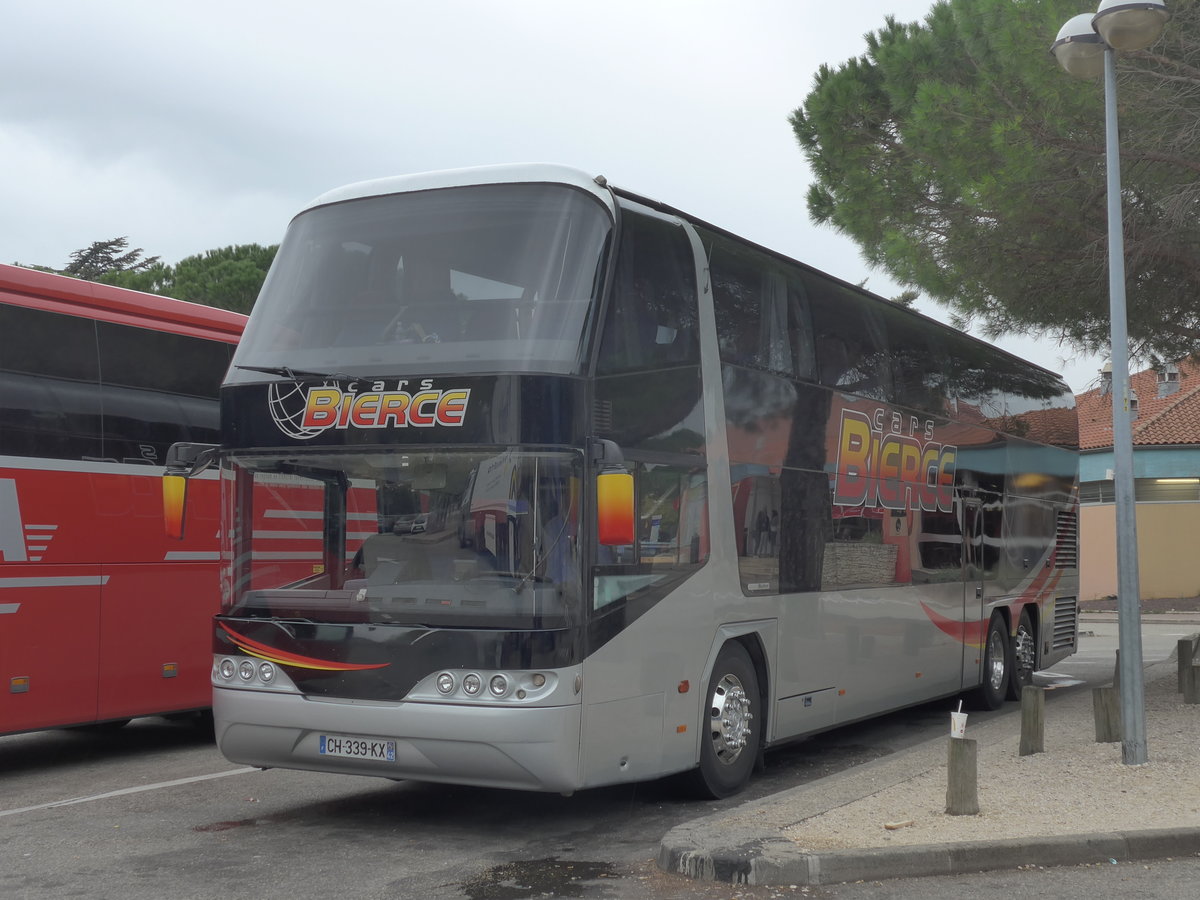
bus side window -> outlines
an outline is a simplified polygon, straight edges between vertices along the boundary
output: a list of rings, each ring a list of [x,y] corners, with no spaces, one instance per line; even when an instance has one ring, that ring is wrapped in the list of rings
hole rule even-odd
[[[7,454],[49,457],[59,459],[97,459],[103,456],[100,376],[95,321],[81,317],[5,305],[0,307],[0,374],[4,383],[0,398],[0,451]]]
[[[615,547],[597,545],[594,604],[598,610],[639,590],[662,590],[670,581],[670,576],[682,577],[709,558],[710,546],[708,527],[708,484],[704,467],[695,465],[640,464],[633,468],[638,521],[634,544]]]
[[[597,371],[602,375],[642,369],[656,369],[697,362],[699,354],[696,326],[697,309],[695,268],[690,244],[682,227],[675,223],[627,209],[623,211],[623,223],[615,285],[602,336]]]
[[[788,266],[767,254],[744,246],[721,235],[706,231],[701,235],[708,250],[721,358],[725,362],[794,377],[812,378],[814,373],[813,340],[806,299],[798,270]]]
[[[684,567],[703,562],[708,556],[707,523],[707,486],[704,469],[692,466],[646,465],[639,468],[639,496],[638,525],[639,559],[657,569]]]
[[[887,327],[887,342],[893,384],[891,398],[894,403],[912,409],[939,411],[946,409],[948,395],[947,378],[943,368],[949,352],[940,335],[928,328],[926,324],[903,309],[883,309]]]
[[[892,392],[892,375],[885,328],[875,303],[826,276],[806,272],[804,279],[811,309],[815,345],[817,349],[821,383],[860,396],[885,401],[890,399]]]

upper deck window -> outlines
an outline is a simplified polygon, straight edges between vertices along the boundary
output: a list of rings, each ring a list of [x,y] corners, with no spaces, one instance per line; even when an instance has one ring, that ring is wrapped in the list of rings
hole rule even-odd
[[[238,351],[234,364],[359,375],[430,374],[494,371],[578,372],[585,328],[599,291],[611,221],[602,205],[579,190],[552,184],[508,184],[445,189],[370,197],[315,208],[298,216],[287,233]],[[261,374],[234,369],[230,380],[261,379]]]
[[[599,375],[666,368],[697,363],[699,356],[695,264],[687,236],[680,224],[627,207],[623,213],[623,230],[618,257],[613,295],[602,334],[597,369]]]
[[[797,269],[767,254],[720,234],[700,231],[708,253],[721,357],[724,362],[787,376],[810,379],[814,377],[813,335],[804,291]]]

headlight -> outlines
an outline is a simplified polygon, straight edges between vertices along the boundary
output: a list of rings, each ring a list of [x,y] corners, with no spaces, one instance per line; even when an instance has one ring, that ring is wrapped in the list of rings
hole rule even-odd
[[[244,681],[248,682],[254,679],[255,673],[255,666],[250,660],[245,660],[240,663],[238,670],[239,677]]]
[[[261,662],[258,668],[259,679],[265,684],[269,684],[274,681],[276,672],[272,664],[265,662]]]
[[[455,687],[455,679],[450,673],[443,673],[438,676],[436,684],[439,691],[444,694],[452,693]]]
[[[508,691],[508,680],[503,674],[496,674],[490,680],[489,685],[489,689],[494,696],[501,697]]]
[[[236,667],[233,661],[228,658],[223,658],[220,662],[218,670],[221,677],[226,680],[232,680],[236,673]]]
[[[482,687],[482,680],[478,674],[474,673],[468,673],[463,680],[463,688],[466,693],[473,695],[478,693]]]

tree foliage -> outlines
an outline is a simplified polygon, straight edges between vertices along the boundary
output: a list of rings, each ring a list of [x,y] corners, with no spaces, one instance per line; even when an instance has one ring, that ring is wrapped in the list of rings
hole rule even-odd
[[[215,249],[183,259],[173,266],[158,264],[135,271],[120,271],[107,273],[94,280],[141,291],[165,295],[202,304],[248,313],[253,305],[277,250],[277,245],[266,247],[256,244],[246,244]]]
[[[1078,0],[940,0],[921,24],[902,24],[888,17],[883,28],[868,35],[865,55],[818,71],[812,91],[789,120],[816,177],[806,200],[813,221],[833,226],[857,242],[870,262],[952,310],[959,324],[977,321],[990,336],[1006,333],[1050,334],[1086,351],[1107,347],[1109,335],[1103,85],[1069,77],[1047,51],[1063,22],[1088,8]],[[1136,352],[1177,358],[1200,347],[1200,0],[1175,0],[1164,38],[1146,51],[1119,56],[1118,89],[1130,335]]]
[[[158,264],[159,256],[144,258],[142,248],[128,249],[128,237],[118,237],[111,239],[94,242],[87,247],[73,252],[66,267],[62,270],[62,274],[86,280],[97,280],[103,275],[110,273],[146,271]]]

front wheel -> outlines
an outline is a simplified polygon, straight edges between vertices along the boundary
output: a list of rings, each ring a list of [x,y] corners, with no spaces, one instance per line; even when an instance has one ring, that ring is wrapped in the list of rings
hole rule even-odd
[[[1008,636],[1003,617],[995,613],[990,620],[984,643],[983,676],[982,684],[972,693],[972,700],[977,707],[988,710],[998,709],[1006,698],[1010,674],[1010,657],[1008,647]]]
[[[740,643],[730,642],[720,652],[710,678],[703,715],[699,767],[693,774],[693,785],[701,795],[716,799],[730,796],[742,790],[748,782],[758,754],[759,744],[760,699],[757,674],[748,652]]]

